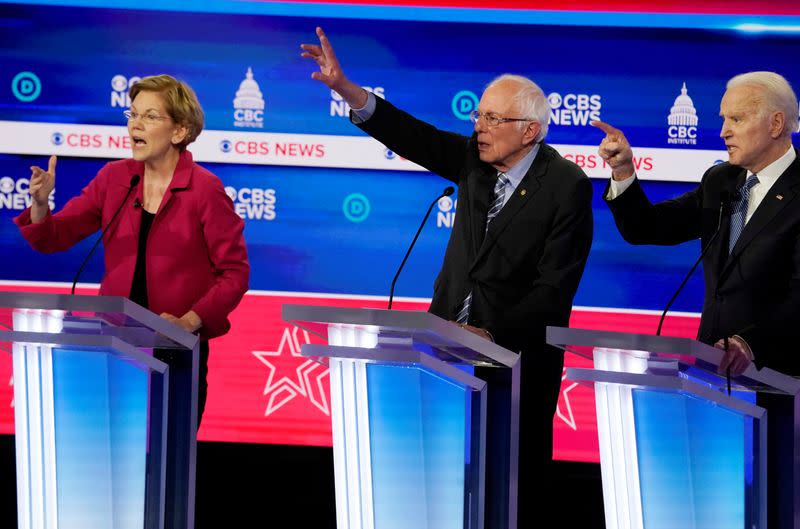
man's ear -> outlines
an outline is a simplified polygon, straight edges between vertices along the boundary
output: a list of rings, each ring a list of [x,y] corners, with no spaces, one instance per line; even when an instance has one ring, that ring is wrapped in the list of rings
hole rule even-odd
[[[770,118],[770,134],[773,139],[779,138],[783,133],[785,129],[786,120],[785,116],[783,112],[773,112]]]
[[[534,121],[530,121],[527,125],[524,131],[523,138],[523,144],[527,145],[535,143],[536,139],[540,132],[542,127],[540,123]]]

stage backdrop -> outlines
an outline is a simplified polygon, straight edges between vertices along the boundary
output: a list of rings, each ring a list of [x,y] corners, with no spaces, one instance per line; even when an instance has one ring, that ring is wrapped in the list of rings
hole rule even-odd
[[[469,116],[487,82],[506,71],[530,76],[543,87],[553,108],[548,141],[593,177],[595,230],[592,251],[575,303],[572,326],[654,333],[659,313],[699,252],[697,242],[669,248],[633,247],[621,240],[601,196],[609,172],[595,152],[602,135],[587,122],[598,118],[622,128],[634,145],[638,174],[654,201],[691,190],[707,167],[727,159],[719,135],[719,101],[728,78],[746,70],[776,70],[798,85],[795,53],[800,43],[800,11],[794,2],[776,2],[768,12],[757,2],[710,2],[692,16],[681,3],[661,2],[650,7],[672,15],[630,12],[628,2],[583,2],[580,11],[534,11],[510,2],[486,10],[468,2],[430,2],[430,7],[382,6],[378,1],[357,5],[212,1],[189,7],[182,2],[162,2],[156,11],[125,1],[0,4],[0,250],[0,288],[64,292],[95,237],[91,237],[66,253],[44,256],[31,251],[10,220],[28,205],[29,166],[46,164],[47,154],[59,154],[56,189],[50,204],[56,210],[83,188],[106,161],[130,155],[123,113],[128,106],[127,91],[142,76],[167,72],[193,85],[206,111],[206,130],[190,148],[196,160],[219,176],[246,226],[252,288],[232,317],[232,333],[211,343],[209,399],[199,437],[204,440],[317,445],[331,444],[327,369],[298,356],[301,345],[319,339],[280,321],[280,305],[285,302],[384,308],[390,282],[427,205],[448,184],[358,132],[349,121],[347,104],[310,78],[313,64],[300,58],[299,42],[314,42],[316,25],[325,27],[349,76],[367,89],[443,129],[470,134]],[[398,308],[425,310],[454,219],[455,203],[448,197],[438,202],[397,286]],[[592,390],[564,381],[555,422],[556,458],[592,462],[598,459]],[[703,297],[699,272],[679,297],[664,334],[694,336]],[[0,352],[0,433],[13,433],[11,356]],[[103,272],[100,251],[82,274],[82,292],[95,292]],[[567,365],[585,365],[582,359],[567,355]]]

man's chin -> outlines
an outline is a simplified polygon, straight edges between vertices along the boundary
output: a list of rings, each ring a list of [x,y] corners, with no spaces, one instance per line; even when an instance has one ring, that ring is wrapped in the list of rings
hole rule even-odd
[[[483,162],[490,164],[491,164],[495,161],[493,157],[490,152],[486,151],[479,151],[479,159]]]

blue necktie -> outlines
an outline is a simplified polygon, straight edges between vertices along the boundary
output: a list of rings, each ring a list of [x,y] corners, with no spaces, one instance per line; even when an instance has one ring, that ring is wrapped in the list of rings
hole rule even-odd
[[[510,182],[507,176],[503,173],[499,173],[497,181],[494,188],[494,199],[487,213],[487,220],[485,230],[488,231],[489,223],[495,218],[502,208],[504,204],[505,194],[505,187]],[[462,306],[456,318],[457,323],[464,324],[468,322],[472,297],[472,291],[470,291],[463,301]]]
[[[744,228],[749,201],[750,189],[759,183],[758,176],[752,173],[747,179],[743,185],[738,189],[738,200],[735,204],[731,214],[730,223],[729,248],[730,255]]]

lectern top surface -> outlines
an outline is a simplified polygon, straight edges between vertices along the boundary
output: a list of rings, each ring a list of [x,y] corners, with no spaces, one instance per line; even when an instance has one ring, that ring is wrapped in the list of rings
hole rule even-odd
[[[598,370],[597,353],[616,353],[617,360],[601,368],[608,371],[622,371],[652,374],[682,373],[713,387],[723,389],[727,384],[726,376],[717,372],[723,354],[722,350],[689,338],[662,336],[583,329],[547,327],[547,343],[594,361]],[[739,389],[800,395],[800,380],[768,368],[758,369],[752,364],[741,376],[733,377],[732,384]]]
[[[517,363],[519,355],[461,328],[456,324],[444,320],[433,314],[422,311],[406,311],[360,308],[346,308],[325,306],[291,305],[283,305],[282,313],[283,319],[326,339],[331,332],[331,328],[345,330],[358,328],[373,336],[374,344],[385,348],[409,346],[445,362],[502,367],[513,367]]]
[[[14,330],[41,333],[57,333],[71,335],[97,335],[117,338],[134,347],[141,348],[165,348],[192,349],[198,341],[198,337],[179,328],[126,298],[111,296],[97,296],[16,292],[0,292],[0,331],[8,332]],[[36,318],[27,318],[30,328],[22,329],[14,327],[14,316],[21,313],[58,315],[59,326],[52,326],[53,318],[43,318],[38,326]]]

